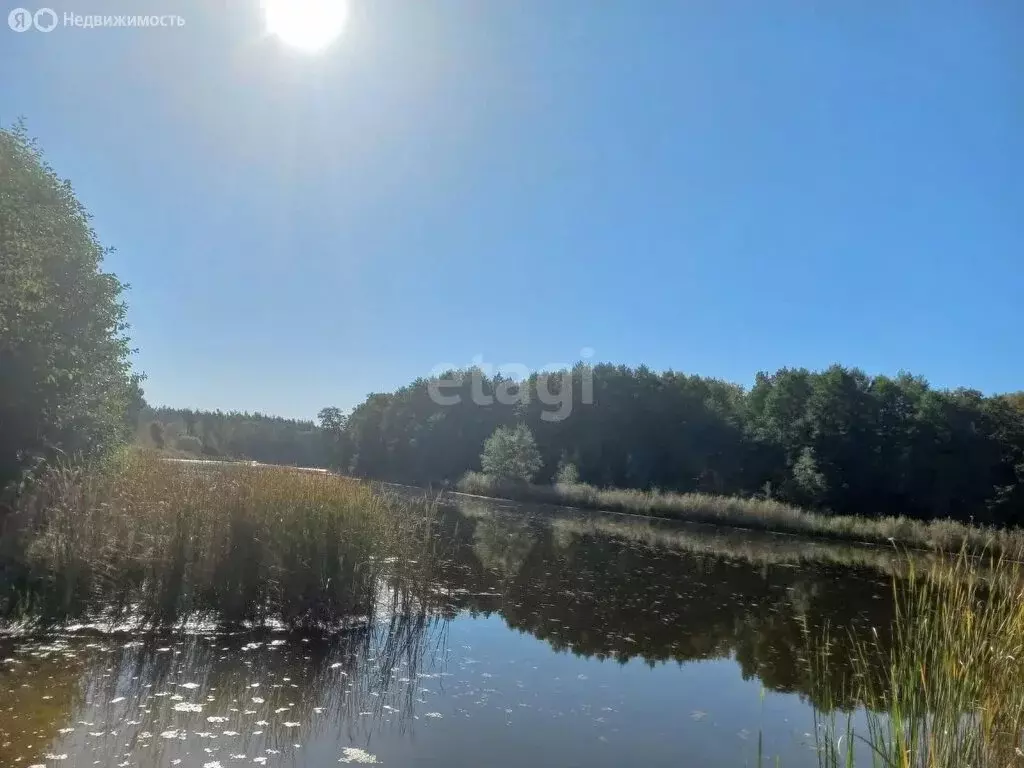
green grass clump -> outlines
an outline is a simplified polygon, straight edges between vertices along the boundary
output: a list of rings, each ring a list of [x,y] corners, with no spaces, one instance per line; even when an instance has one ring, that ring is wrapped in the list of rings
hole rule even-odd
[[[860,689],[855,693],[866,709],[865,725],[859,727],[851,714],[839,725],[835,715],[822,719],[819,733],[820,763],[829,766],[855,766],[857,752],[869,754],[872,766],[908,768],[987,767],[1018,765],[1024,757],[1024,581],[1019,562],[995,557],[983,573],[964,552],[957,560],[935,562],[926,574],[912,573],[909,583],[894,582],[897,611],[892,625],[892,643],[860,643],[853,657]],[[828,664],[827,652],[817,663]]]
[[[1024,552],[1024,534],[1018,531],[967,525],[950,520],[921,521],[903,517],[877,517],[842,515],[812,512],[774,500],[698,493],[675,493],[629,489],[604,489],[581,483],[549,485],[545,486],[506,482],[483,473],[469,472],[459,481],[457,488],[461,493],[507,498],[530,502],[658,517],[701,523],[868,543],[895,544],[940,552],[957,551],[1019,553]]]
[[[415,585],[429,566],[433,539],[433,508],[428,502],[408,503],[349,478],[277,467],[222,464],[194,465],[171,462],[147,452],[129,451],[104,464],[83,468],[54,468],[45,473],[0,521],[0,590],[0,616],[19,614],[40,621],[58,622],[102,615],[110,619],[130,618],[133,623],[162,627],[201,617],[226,625],[279,621],[291,627],[327,627],[357,616],[371,616],[385,586]]]

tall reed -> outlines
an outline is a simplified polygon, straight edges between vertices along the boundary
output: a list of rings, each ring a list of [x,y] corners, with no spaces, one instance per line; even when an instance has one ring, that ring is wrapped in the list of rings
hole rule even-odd
[[[987,767],[1018,765],[1024,758],[1024,582],[1019,561],[993,557],[984,572],[963,552],[956,560],[934,563],[925,574],[912,572],[908,582],[894,581],[897,612],[892,628],[892,643],[860,643],[854,659],[860,685],[858,696],[866,709],[862,726],[857,727],[851,714],[840,724],[835,715],[823,718],[819,731],[821,764],[854,766],[856,747],[869,754],[872,765],[905,768]]]
[[[8,574],[6,612],[64,621],[101,612],[113,620],[126,617],[153,626],[165,626],[205,616],[227,624],[279,621],[294,627],[324,626],[372,613],[385,583],[416,584],[429,564],[433,543],[433,508],[429,502],[405,502],[350,479],[277,467],[218,464],[196,465],[173,463],[146,452],[130,451],[100,466],[53,468],[19,501],[5,523],[3,556]]]

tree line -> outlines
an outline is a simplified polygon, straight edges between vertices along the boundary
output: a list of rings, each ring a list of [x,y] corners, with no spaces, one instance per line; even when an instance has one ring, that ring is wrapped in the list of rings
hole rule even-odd
[[[713,378],[604,364],[516,381],[470,369],[444,376],[444,398],[437,397],[440,380],[419,379],[392,393],[373,393],[348,414],[333,406],[319,411],[317,424],[262,415],[146,407],[139,376],[132,368],[122,282],[101,268],[106,254],[70,184],[58,177],[21,125],[0,129],[0,489],[48,458],[97,455],[132,438],[201,455],[334,468],[356,475],[418,484],[455,483],[466,471],[480,469],[485,443],[490,439],[487,465],[515,466],[538,482],[577,481],[602,486],[767,496],[817,509],[866,515],[892,514],[1011,525],[1024,523],[1024,393],[987,396],[973,389],[935,389],[918,375],[878,376],[836,365],[822,371],[786,368],[758,375],[749,389]]]
[[[268,463],[320,467],[327,465],[327,449],[322,432],[313,421],[290,419],[256,413],[241,412],[205,411],[185,408],[147,407],[141,412],[137,434],[138,441],[159,449],[171,449],[211,459],[247,459]]]
[[[538,454],[536,483],[568,477],[599,486],[767,496],[819,510],[873,516],[899,514],[920,519],[947,518],[980,523],[1017,524],[1024,522],[1024,394],[988,396],[972,389],[937,389],[915,375],[871,376],[858,369],[835,365],[821,372],[792,367],[758,375],[750,388],[707,377],[601,363],[519,382],[520,396],[479,405],[479,391],[492,396],[509,386],[508,380],[471,370],[445,374],[447,392],[461,395],[455,403],[440,405],[433,396],[438,380],[419,379],[392,393],[373,394],[346,416],[334,407],[320,412],[331,464],[353,474],[423,485],[456,481],[466,471],[480,469],[483,445],[498,429],[524,425],[533,434]],[[537,388],[549,391],[556,380],[576,404],[569,417],[554,421]],[[592,387],[592,405],[584,405],[585,387]]]

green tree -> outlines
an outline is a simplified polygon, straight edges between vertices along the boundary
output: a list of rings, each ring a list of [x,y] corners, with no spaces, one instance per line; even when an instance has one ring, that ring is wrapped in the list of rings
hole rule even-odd
[[[572,485],[580,482],[580,478],[579,471],[576,464],[563,459],[559,464],[554,480],[558,484]]]
[[[485,441],[484,450],[481,456],[481,467],[485,473],[504,480],[530,482],[542,464],[541,457],[532,433],[523,423],[512,428],[500,427]]]
[[[344,472],[348,472],[351,457],[350,442],[347,430],[347,417],[339,408],[331,406],[321,409],[318,413],[319,426],[324,442],[324,451],[326,460],[331,466]]]
[[[793,480],[803,502],[810,505],[819,505],[827,496],[828,484],[824,475],[819,471],[813,449],[808,447],[802,450],[793,467]]]
[[[67,181],[60,180],[20,124],[12,129],[0,129],[0,485],[14,479],[31,460],[61,452],[71,455],[99,453],[129,435],[128,410],[140,400],[139,381],[130,371],[125,304],[121,298],[124,287],[115,276],[100,269],[105,253],[89,223],[89,216]]]

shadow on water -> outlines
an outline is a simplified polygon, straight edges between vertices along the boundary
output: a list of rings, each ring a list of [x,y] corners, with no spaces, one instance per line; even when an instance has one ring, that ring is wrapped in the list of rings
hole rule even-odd
[[[276,632],[198,632],[149,635],[60,633],[0,640],[0,764],[62,764],[61,754],[84,765],[229,765],[233,759],[268,765],[319,765],[341,761],[370,762],[385,754],[392,765],[418,757],[442,765],[456,742],[468,757],[507,766],[558,755],[606,765],[634,753],[657,765],[694,750],[694,738],[712,762],[722,755],[717,728],[746,749],[747,732],[760,726],[728,711],[756,709],[757,687],[790,696],[778,721],[800,738],[800,763],[814,764],[808,746],[813,708],[853,707],[841,693],[850,688],[849,644],[878,632],[883,644],[893,617],[893,575],[900,572],[896,553],[863,550],[589,514],[554,513],[468,499],[441,510],[437,533],[450,557],[405,595],[384,582],[374,620],[327,636]],[[670,740],[680,718],[696,729],[705,716],[700,703],[716,685],[720,711],[705,733],[694,729],[687,747]],[[482,744],[504,744],[514,724],[527,717],[532,737],[548,751],[535,753],[519,741],[506,742],[508,754],[496,756]],[[810,673],[826,627],[837,629],[828,669]],[[590,730],[571,737],[570,718],[585,719]],[[428,723],[445,737],[422,735]],[[633,751],[609,752],[616,741]],[[474,716],[456,732],[445,729]]]

